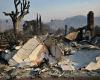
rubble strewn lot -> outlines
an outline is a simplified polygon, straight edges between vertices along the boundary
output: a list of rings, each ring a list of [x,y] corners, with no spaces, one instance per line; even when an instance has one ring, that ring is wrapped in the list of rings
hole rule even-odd
[[[65,78],[70,77],[84,77],[82,78],[88,77],[86,78],[93,77],[98,77],[99,79],[100,72],[98,71],[92,71],[78,70],[70,71],[66,70],[68,71],[63,71],[58,68],[55,67],[42,69],[40,68],[21,68],[9,67],[5,67],[5,64],[4,66],[0,66],[0,70],[1,68],[2,70],[0,74],[0,78],[5,80],[6,79],[11,79],[9,80],[13,79],[11,80],[15,79],[30,78],[34,78],[32,79],[37,78],[38,78],[42,79],[56,77],[56,78],[59,77],[57,78],[61,77],[59,78],[67,77]],[[100,80],[98,79],[97,79],[95,80]]]
[[[46,36],[48,35],[41,37],[37,36],[39,37],[36,36],[28,40],[24,45],[16,46],[15,45],[15,49],[11,50],[7,50],[1,51],[0,56],[0,78],[5,80],[6,79],[12,80],[15,79],[30,79],[39,78],[41,79],[50,77],[49,78],[53,77],[56,78],[69,78],[67,77],[73,78],[69,80],[75,80],[74,77],[85,77],[89,78],[94,77],[94,78],[98,77],[98,80],[99,80],[100,74],[100,48],[97,46],[91,44],[87,44],[87,43],[83,45],[82,43],[72,42],[70,44],[62,40],[58,40],[50,36]],[[48,44],[51,42],[53,44]],[[97,80],[96,78],[95,80]]]

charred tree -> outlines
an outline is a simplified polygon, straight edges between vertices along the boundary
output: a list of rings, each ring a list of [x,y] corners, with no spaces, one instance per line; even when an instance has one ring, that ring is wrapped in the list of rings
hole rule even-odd
[[[11,11],[10,13],[6,12],[2,12],[6,15],[4,16],[10,16],[11,20],[12,19],[14,31],[15,38],[17,38],[18,33],[20,32],[19,25],[21,21],[24,17],[26,15],[29,13],[30,2],[27,0],[14,0],[15,11]]]
[[[42,34],[42,25],[41,16],[40,14],[39,21],[39,29]]]

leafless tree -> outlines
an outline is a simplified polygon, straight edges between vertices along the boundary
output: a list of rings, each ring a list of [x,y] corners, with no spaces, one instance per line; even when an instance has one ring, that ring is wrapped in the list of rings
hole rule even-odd
[[[14,0],[14,2],[15,10],[10,12],[11,13],[6,12],[2,12],[7,16],[10,16],[11,20],[12,19],[14,31],[15,38],[17,38],[17,34],[18,34],[20,30],[19,29],[19,25],[21,21],[24,17],[25,15],[29,13],[30,1],[26,0]]]

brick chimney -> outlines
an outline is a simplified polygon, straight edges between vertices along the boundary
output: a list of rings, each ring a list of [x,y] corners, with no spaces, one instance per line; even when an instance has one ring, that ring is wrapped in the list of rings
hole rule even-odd
[[[94,37],[94,15],[93,11],[90,11],[87,15],[87,30],[90,31],[91,37]]]

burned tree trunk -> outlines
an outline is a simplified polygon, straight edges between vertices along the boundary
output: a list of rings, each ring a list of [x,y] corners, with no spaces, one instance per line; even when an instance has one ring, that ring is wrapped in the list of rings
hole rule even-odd
[[[19,31],[20,21],[16,21],[12,23],[14,24],[13,25],[15,38],[17,38],[18,33],[19,35],[20,29]]]
[[[6,16],[10,16],[12,20],[13,24],[14,32],[15,38],[17,38],[17,34],[20,32],[19,25],[21,21],[24,17],[25,15],[29,13],[29,9],[30,5],[29,4],[31,3],[27,0],[14,0],[15,11],[11,11],[10,13],[4,12],[3,12]]]

